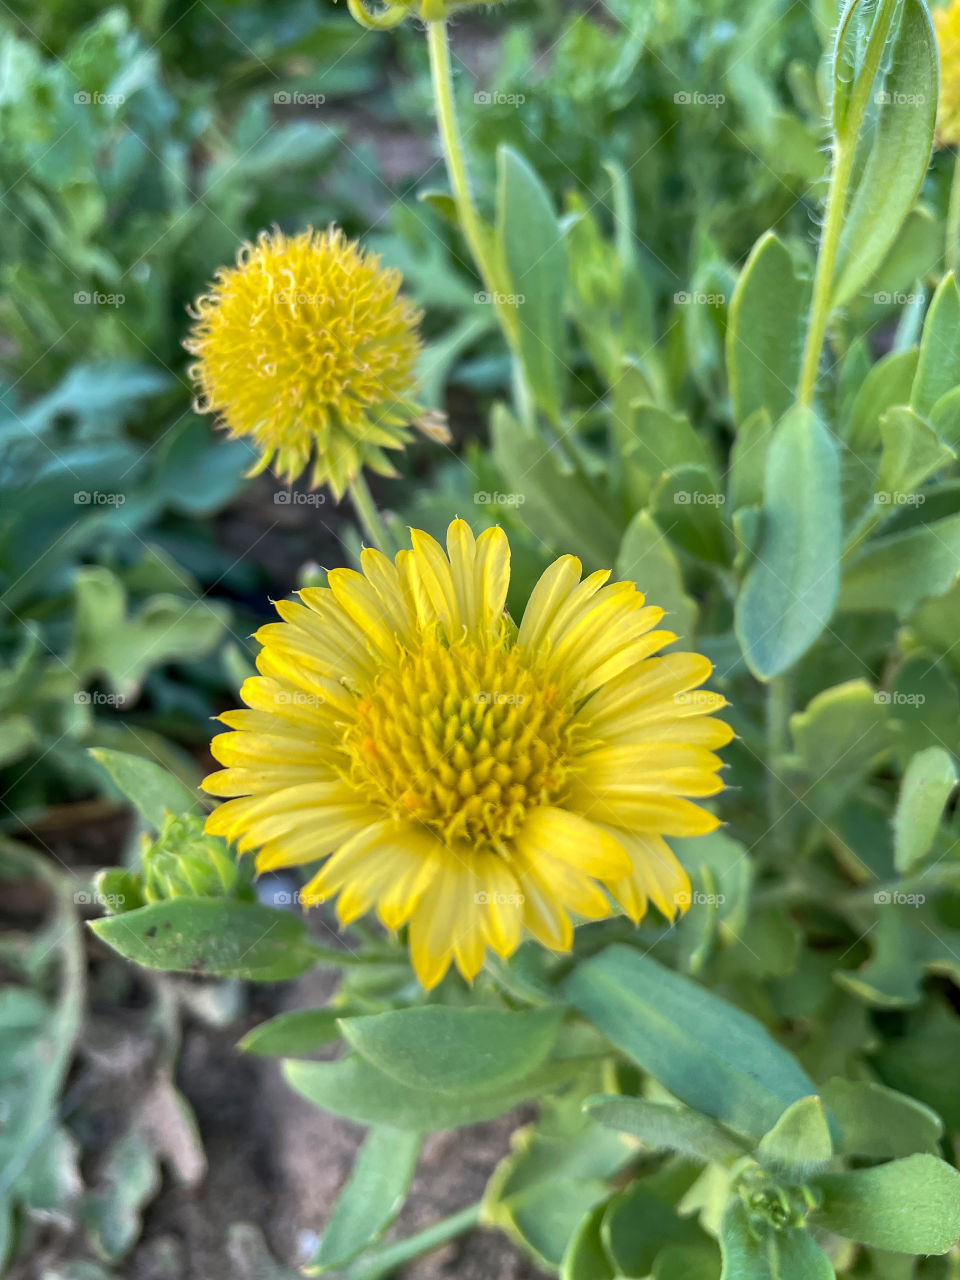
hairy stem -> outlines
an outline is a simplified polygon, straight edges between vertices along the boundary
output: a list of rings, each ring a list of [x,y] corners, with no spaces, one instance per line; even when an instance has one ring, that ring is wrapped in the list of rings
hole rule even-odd
[[[518,320],[509,307],[499,300],[510,292],[498,269],[493,252],[489,234],[475,206],[471,192],[462,138],[458,123],[453,93],[447,25],[443,19],[428,23],[427,29],[432,84],[439,131],[448,175],[461,228],[485,287],[492,299],[505,335],[512,349],[516,351],[518,343]]]
[[[357,475],[348,483],[348,490],[362,528],[370,544],[391,558],[396,554],[397,547],[378,509],[362,472],[358,471]]]

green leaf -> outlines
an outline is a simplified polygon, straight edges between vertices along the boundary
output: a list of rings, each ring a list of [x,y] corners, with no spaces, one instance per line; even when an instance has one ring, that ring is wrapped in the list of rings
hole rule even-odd
[[[105,566],[91,566],[78,569],[74,578],[75,612],[73,645],[65,664],[83,680],[102,674],[119,697],[125,699],[135,694],[150,669],[178,658],[196,659],[210,651],[222,636],[228,623],[226,607],[198,598],[190,599],[174,594],[157,594],[146,599],[132,617],[127,614],[127,593],[123,583]]]
[[[603,1244],[600,1231],[606,1207],[602,1204],[584,1218],[569,1243],[560,1268],[560,1280],[615,1280],[615,1272]]]
[[[740,1200],[734,1200],[724,1214],[719,1236],[723,1262],[721,1280],[834,1280],[835,1274],[828,1258],[805,1231],[792,1226],[776,1230],[766,1222],[751,1224],[746,1208]]]
[[[806,709],[791,716],[790,726],[798,762],[808,782],[803,802],[824,820],[833,814],[849,793],[890,749],[893,738],[886,695],[879,695],[865,680],[857,679],[825,690],[815,696]]]
[[[938,96],[938,53],[932,24],[924,0],[904,0],[896,27],[887,43],[883,69],[866,91],[873,106],[872,117],[858,140],[847,137],[845,107],[851,98],[843,91],[835,99],[835,124],[839,147],[859,146],[856,164],[857,184],[848,205],[839,242],[831,300],[832,308],[843,306],[868,283],[890,249],[914,203],[929,164],[934,134]],[[837,72],[840,76],[854,55],[848,45],[862,35],[860,25],[866,15],[879,16],[880,6],[870,6],[867,0],[853,0],[838,34]]]
[[[589,1117],[605,1127],[640,1138],[645,1145],[654,1150],[671,1151],[701,1162],[730,1160],[743,1156],[747,1149],[734,1135],[713,1121],[689,1108],[640,1098],[615,1095],[594,1095],[586,1100],[584,1108]]]
[[[811,282],[799,275],[793,256],[775,233],[767,232],[756,242],[739,277],[731,300],[726,342],[726,358],[735,423],[739,425],[759,410],[766,409],[772,421],[778,420],[793,404],[799,377]]]
[[[960,515],[955,515],[871,541],[852,558],[843,578],[839,606],[840,610],[860,610],[870,612],[891,611],[902,617],[909,615],[920,601],[929,596],[940,596],[947,592],[960,575]]]
[[[511,1152],[498,1165],[488,1184],[483,1203],[482,1221],[499,1227],[535,1257],[541,1265],[552,1270],[559,1268],[584,1218],[600,1201],[606,1201],[612,1188],[609,1180],[635,1157],[635,1147],[628,1138],[593,1125],[580,1111],[578,1091],[590,1069],[582,1068],[572,1096],[547,1101],[536,1123],[513,1136]]]
[[[653,489],[651,504],[658,526],[666,531],[672,540],[698,559],[711,563],[729,565],[728,533],[720,514],[725,502],[725,495],[721,494],[711,472],[704,467],[687,465],[664,475]]]
[[[295,1057],[310,1053],[316,1049],[341,1038],[340,1018],[352,1016],[354,1010],[342,1005],[310,1010],[296,1010],[279,1014],[255,1027],[240,1040],[237,1047],[245,1052],[266,1056]]]
[[[683,638],[692,638],[696,622],[698,605],[685,593],[681,566],[669,542],[648,512],[640,511],[634,517],[624,534],[616,564],[617,578],[633,581],[645,595],[648,603],[662,607],[665,611],[665,624]]]
[[[762,1138],[757,1149],[760,1160],[764,1163],[787,1170],[794,1176],[803,1177],[815,1169],[828,1163],[833,1154],[833,1146],[827,1114],[822,1100],[815,1095],[794,1102],[780,1117],[774,1126]]]
[[[340,1026],[347,1041],[367,1062],[406,1086],[458,1095],[480,1089],[491,1090],[511,1085],[541,1065],[553,1048],[564,1010],[558,1007],[515,1012],[483,1008],[454,1008],[432,1005],[344,1019]]]
[[[501,146],[497,154],[497,244],[518,301],[519,341],[524,367],[535,401],[554,423],[559,423],[563,376],[565,287],[567,266],[563,235],[549,195],[533,167],[511,147]]]
[[[580,556],[590,568],[608,567],[614,562],[623,531],[606,504],[598,497],[589,481],[542,441],[527,434],[505,407],[498,404],[494,409],[492,420],[492,456],[521,520],[543,541],[559,549],[575,545]],[[475,495],[475,500],[489,499],[490,495]]]
[[[920,416],[929,416],[935,405],[942,397],[960,385],[960,292],[953,272],[949,272],[942,280],[935,293],[926,317],[916,373],[909,402]]]
[[[954,451],[941,443],[934,429],[907,406],[896,406],[884,412],[879,425],[883,446],[883,452],[876,483],[876,502],[889,505],[893,509],[916,490],[926,479],[940,470],[955,458]]]
[[[321,1274],[344,1264],[380,1237],[393,1220],[402,1205],[415,1171],[421,1143],[418,1133],[383,1126],[371,1129],[358,1153],[350,1176],[323,1231],[319,1248],[304,1270],[307,1275]]]
[[[96,1250],[106,1259],[114,1261],[122,1257],[132,1246],[140,1233],[140,1214],[159,1189],[161,1179],[156,1153],[146,1137],[132,1129],[118,1140],[110,1150],[102,1171],[101,1186],[89,1194],[83,1206],[82,1215]]]
[[[826,1082],[820,1093],[842,1131],[838,1149],[844,1154],[881,1159],[901,1157],[921,1152],[936,1155],[944,1126],[935,1111],[909,1096],[872,1081],[851,1081],[838,1077]]]
[[[909,401],[919,356],[917,349],[914,348],[889,354],[872,366],[860,386],[851,408],[845,434],[854,452],[868,451],[880,444],[879,422],[883,414],[895,405],[906,405]]]
[[[567,999],[610,1038],[613,1043],[685,1104],[733,1127],[736,1131],[758,1138],[771,1128],[790,1103],[817,1091],[793,1058],[751,1016],[629,947],[617,945],[578,966],[562,986]]]
[[[763,524],[760,547],[736,602],[736,630],[748,666],[760,679],[769,679],[789,669],[815,642],[832,615],[837,595],[841,538],[839,468],[835,444],[815,413],[799,405],[779,423],[768,451],[764,489]]]
[[[680,1217],[674,1207],[648,1189],[642,1178],[612,1199],[604,1217],[601,1232],[606,1251],[615,1264],[618,1275],[639,1277],[649,1275],[657,1255],[662,1248],[672,1245],[692,1246],[705,1244],[709,1241],[695,1217]]]
[[[148,969],[247,979],[253,981],[278,981],[299,975],[322,962],[340,961],[342,953],[318,946],[309,939],[305,921],[301,916],[253,903],[223,899],[179,899],[156,903],[130,912],[90,922],[90,927],[99,938],[125,958]]]
[[[821,1176],[813,1181],[824,1197],[815,1221],[825,1229],[876,1248],[912,1254],[944,1254],[960,1239],[960,1173],[934,1155],[917,1154],[871,1168]]]
[[[739,425],[730,456],[730,474],[728,498],[732,508],[735,512],[745,507],[759,508],[763,499],[763,485],[767,451],[773,435],[774,423],[766,409],[761,409],[748,417]]]
[[[903,777],[897,807],[893,819],[895,868],[902,873],[908,871],[926,855],[932,845],[945,805],[957,782],[957,768],[952,756],[941,747],[934,746],[922,751],[912,758]]]
[[[630,416],[623,447],[625,460],[640,466],[654,483],[663,474],[687,466],[701,467],[712,472],[714,465],[701,435],[696,432],[685,414],[675,414],[644,400],[635,400],[629,406]]]
[[[93,749],[90,754],[102,765],[122,794],[134,804],[147,824],[158,831],[163,828],[166,813],[178,815],[203,812],[200,797],[177,778],[152,760],[120,751],[105,749]]]
[[[310,1101],[323,1109],[364,1125],[390,1125],[407,1130],[426,1131],[457,1127],[490,1119],[529,1099],[568,1082],[578,1074],[575,1062],[549,1062],[529,1075],[498,1089],[475,1089],[469,1094],[442,1094],[431,1088],[420,1088],[402,1084],[357,1055],[351,1055],[332,1063],[319,1063],[291,1060],[284,1062],[284,1073],[290,1085]]]
[[[930,421],[939,438],[955,452],[960,448],[960,385],[940,396],[930,412]]]

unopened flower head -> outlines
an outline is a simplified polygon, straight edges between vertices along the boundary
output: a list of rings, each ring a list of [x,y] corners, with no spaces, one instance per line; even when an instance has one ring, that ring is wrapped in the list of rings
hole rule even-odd
[[[363,551],[361,571],[333,569],[324,588],[305,588],[298,603],[277,604],[282,621],[260,629],[259,673],[242,686],[247,708],[221,717],[232,730],[214,739],[212,752],[226,768],[205,780],[205,790],[227,799],[207,820],[207,830],[257,852],[259,871],[325,861],[303,893],[336,902],[341,923],[375,909],[386,928],[408,925],[412,964],[425,987],[436,985],[453,961],[468,980],[479,971],[487,948],[508,957],[527,933],[552,950],[571,948],[574,915],[595,920],[609,915],[613,899],[637,922],[651,900],[669,918],[691,904],[690,880],[663,837],[690,836],[715,830],[719,819],[693,801],[721,790],[719,749],[733,737],[728,725],[711,714],[726,704],[716,692],[681,698],[709,678],[711,663],[695,653],[659,654],[676,636],[657,627],[663,615],[629,582],[609,582],[606,570],[582,578],[580,561],[566,555],[544,571],[517,626],[504,611],[510,575],[510,545],[499,527],[475,537],[463,520],[449,526],[446,549],[420,530],[393,562],[374,549]]]
[[[190,371],[198,390],[198,409],[217,414],[231,434],[250,438],[261,455],[252,475],[268,467],[290,484],[312,463],[312,484],[328,483],[338,498],[364,465],[385,475],[396,474],[383,450],[403,447],[410,423],[423,416],[413,397],[415,367],[420,353],[419,312],[399,294],[400,273],[386,268],[333,226],[324,233],[310,229],[289,238],[278,229],[241,248],[235,268],[220,269],[210,290],[196,302],[196,322],[185,347],[197,358]]]
[[[942,147],[960,145],[960,0],[951,0],[948,4],[932,9],[932,15],[940,56],[940,89],[937,124],[937,144]]]

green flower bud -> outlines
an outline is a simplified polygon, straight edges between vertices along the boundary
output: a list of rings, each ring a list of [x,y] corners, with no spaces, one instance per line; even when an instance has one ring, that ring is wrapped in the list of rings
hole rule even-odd
[[[147,903],[182,897],[252,897],[249,866],[234,860],[221,838],[204,834],[203,819],[194,815],[179,816],[168,813],[163,827],[154,841],[145,836],[143,842],[143,896]]]
[[[348,8],[355,19],[366,28],[377,30],[387,30],[397,25],[407,17],[415,17],[424,22],[432,22],[444,20],[454,9],[481,4],[498,3],[500,0],[384,0],[383,6],[372,11],[367,6],[366,0],[348,0]]]

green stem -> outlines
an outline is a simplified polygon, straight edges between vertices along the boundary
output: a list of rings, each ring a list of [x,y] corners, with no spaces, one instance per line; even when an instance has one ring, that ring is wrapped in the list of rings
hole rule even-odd
[[[396,554],[397,548],[395,542],[378,510],[362,472],[358,471],[357,475],[348,482],[348,489],[358,517],[368,540],[372,545],[391,558]]]
[[[899,0],[881,0],[867,46],[862,67],[855,83],[842,132],[835,137],[834,160],[827,199],[826,214],[819,250],[812,297],[810,318],[803,355],[798,391],[799,403],[812,404],[822,351],[832,311],[832,295],[841,234],[845,218],[858,141],[866,111]]]
[[[947,271],[957,271],[960,254],[960,152],[958,152],[954,162],[954,168],[950,192],[945,237],[945,258]]]
[[[457,119],[453,91],[447,25],[443,19],[428,23],[427,30],[433,92],[441,141],[448,175],[461,228],[487,292],[491,295],[501,325],[512,350],[518,350],[519,329],[516,317],[505,303],[497,300],[509,294],[510,289],[502,279],[491,249],[489,234],[473,202],[462,139]]]
[[[389,1275],[397,1268],[423,1253],[455,1238],[475,1226],[479,1222],[481,1206],[478,1202],[407,1238],[381,1246],[345,1269],[344,1274],[347,1280],[380,1280]]]

